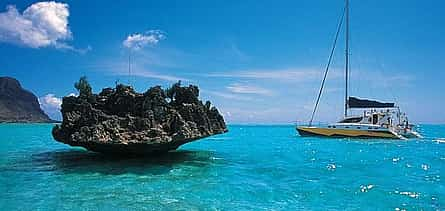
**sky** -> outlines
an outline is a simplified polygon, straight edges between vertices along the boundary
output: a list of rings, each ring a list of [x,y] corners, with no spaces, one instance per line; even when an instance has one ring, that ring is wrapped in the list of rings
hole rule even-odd
[[[334,38],[335,33],[344,5],[344,0],[304,0],[256,1],[252,0],[234,1],[230,0],[160,1],[95,1],[79,0],[50,2],[2,0],[0,4],[0,76],[9,76],[18,79],[24,87],[37,95],[42,108],[54,119],[60,119],[61,97],[77,93],[73,85],[82,75],[86,75],[96,93],[103,88],[113,86],[116,82],[130,84],[141,92],[156,84],[167,87],[180,79],[184,85],[193,84],[200,86],[200,99],[211,101],[220,111],[228,123],[275,124],[305,122],[309,120]],[[445,44],[445,2],[441,0],[416,1],[412,0],[352,0],[350,20],[351,72],[350,94],[355,96],[386,101],[395,101],[414,123],[445,123],[445,94],[444,90]],[[345,38],[343,30],[339,38],[333,61],[315,120],[317,122],[329,122],[338,120],[343,116],[344,84],[344,62]],[[128,76],[128,58],[130,54],[132,75]]]

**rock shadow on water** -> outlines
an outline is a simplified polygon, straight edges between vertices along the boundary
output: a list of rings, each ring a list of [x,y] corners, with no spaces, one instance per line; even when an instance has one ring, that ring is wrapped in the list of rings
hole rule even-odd
[[[84,174],[97,173],[107,175],[137,174],[140,175],[155,175],[168,174],[174,168],[182,165],[198,167],[206,167],[214,162],[213,155],[214,152],[208,151],[201,151],[179,150],[165,153],[155,156],[139,157],[117,156],[112,156],[99,153],[91,152],[79,149],[71,149],[73,150],[54,151],[41,153],[32,155],[32,169],[39,171],[51,171],[64,174]]]

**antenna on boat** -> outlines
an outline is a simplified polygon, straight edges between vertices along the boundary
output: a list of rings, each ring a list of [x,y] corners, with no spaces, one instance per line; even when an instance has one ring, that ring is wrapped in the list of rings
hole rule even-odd
[[[129,48],[128,63],[128,79],[129,77],[128,82],[128,83],[131,87],[131,48]]]
[[[346,0],[346,9],[345,7],[346,13],[346,31],[345,29],[346,37],[346,41],[345,60],[345,99],[344,116],[346,117],[348,114],[348,100],[349,96],[348,92],[349,72],[349,0]]]

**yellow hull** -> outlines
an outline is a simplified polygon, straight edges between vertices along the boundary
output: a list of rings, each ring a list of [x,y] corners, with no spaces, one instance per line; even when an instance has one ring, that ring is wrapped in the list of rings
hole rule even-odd
[[[400,139],[400,136],[390,131],[386,131],[360,130],[344,129],[330,128],[314,127],[302,126],[298,126],[297,130],[301,136],[317,136],[340,137],[348,137],[371,138],[383,138]]]

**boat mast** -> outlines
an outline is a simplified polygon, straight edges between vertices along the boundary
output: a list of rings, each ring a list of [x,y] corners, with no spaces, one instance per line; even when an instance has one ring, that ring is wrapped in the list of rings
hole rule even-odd
[[[344,116],[346,117],[348,114],[348,90],[349,70],[349,0],[346,0],[346,33],[346,41],[345,60],[345,99]]]

